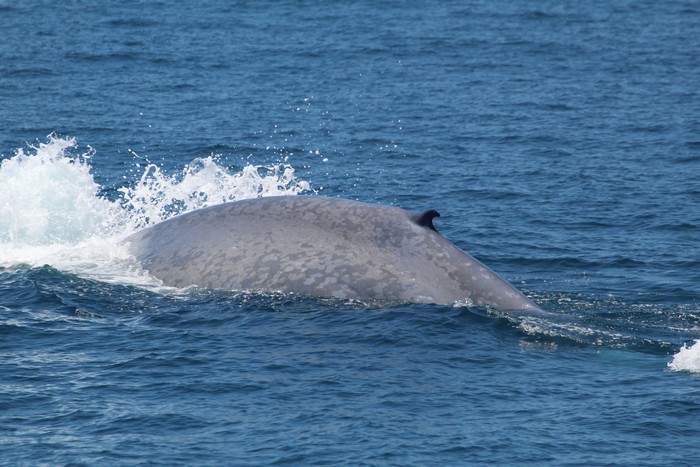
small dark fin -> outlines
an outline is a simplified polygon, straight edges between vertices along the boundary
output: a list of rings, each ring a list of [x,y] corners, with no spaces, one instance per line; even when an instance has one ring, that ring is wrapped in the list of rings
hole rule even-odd
[[[419,225],[430,229],[436,231],[432,221],[436,217],[440,216],[439,212],[433,209],[425,211],[417,216],[415,222]]]

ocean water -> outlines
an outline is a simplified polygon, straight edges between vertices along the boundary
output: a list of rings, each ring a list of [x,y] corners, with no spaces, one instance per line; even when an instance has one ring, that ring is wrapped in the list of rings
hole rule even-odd
[[[59,2],[0,2],[0,426],[1,465],[698,465],[700,461],[700,8],[695,1],[566,1],[324,2]],[[438,209],[437,230],[498,272],[546,310],[550,316],[510,315],[478,307],[362,303],[320,298],[164,287],[139,269],[119,243],[126,235],[179,213],[222,202],[274,194],[336,196],[416,210]]]

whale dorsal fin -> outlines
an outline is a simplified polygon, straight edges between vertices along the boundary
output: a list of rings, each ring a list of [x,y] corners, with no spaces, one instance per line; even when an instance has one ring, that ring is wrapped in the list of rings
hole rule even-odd
[[[421,213],[416,217],[415,222],[419,225],[430,229],[436,231],[432,221],[436,217],[440,216],[439,212],[433,209],[425,211]]]

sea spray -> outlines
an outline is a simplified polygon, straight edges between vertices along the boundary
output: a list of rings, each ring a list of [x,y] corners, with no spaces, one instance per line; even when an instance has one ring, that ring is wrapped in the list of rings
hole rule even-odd
[[[667,363],[669,368],[675,371],[685,371],[693,373],[700,373],[700,339],[696,339],[693,345],[684,345],[674,356],[671,362]]]
[[[174,174],[167,174],[154,163],[139,167],[140,177],[129,186],[120,189],[118,199],[110,200],[100,194],[101,190],[92,173],[91,158],[98,157],[91,147],[81,153],[75,139],[49,135],[48,141],[17,150],[13,156],[3,159],[0,165],[0,269],[22,265],[32,267],[47,265],[83,276],[111,282],[151,285],[152,281],[138,268],[121,242],[129,234],[178,214],[225,202],[261,196],[280,195],[294,195],[310,189],[308,182],[296,179],[293,167],[285,162],[271,166],[247,165],[237,172],[227,168],[214,156],[195,159]]]
[[[262,196],[285,195],[294,195],[311,189],[308,182],[296,180],[293,167],[287,164],[268,166],[247,165],[239,172],[232,173],[220,164],[216,157],[209,156],[205,158],[198,158],[186,165],[182,171],[173,175],[166,174],[157,166],[153,164],[147,165],[138,183],[133,186],[120,189],[122,207],[129,215],[130,221],[136,229],[157,223],[174,215],[226,202]]]
[[[3,160],[0,165],[0,241],[5,245],[42,246],[57,244],[74,244],[96,235],[106,235],[111,222],[119,213],[113,204],[98,196],[99,186],[93,179],[88,162],[94,152],[90,149],[86,152],[73,156],[69,152],[77,146],[73,138],[63,139],[51,135],[48,142],[29,147],[30,154],[19,148],[14,157]]]

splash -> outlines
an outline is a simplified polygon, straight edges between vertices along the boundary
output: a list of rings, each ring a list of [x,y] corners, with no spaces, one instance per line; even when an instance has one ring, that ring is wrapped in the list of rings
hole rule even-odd
[[[81,153],[75,139],[49,135],[48,141],[17,150],[15,154],[0,162],[0,268],[10,268],[22,265],[33,267],[49,265],[61,270],[108,281],[140,283],[145,280],[120,242],[129,234],[178,214],[224,202],[269,195],[295,195],[311,189],[308,182],[296,179],[293,167],[286,163],[270,166],[246,165],[238,173],[222,166],[216,157],[197,158],[172,176],[153,164],[138,168],[143,172],[133,184],[119,190],[119,199],[111,200],[100,194],[102,189],[93,176],[91,162],[97,151],[89,147]]]
[[[97,195],[99,188],[89,171],[88,162],[92,154],[91,150],[73,157],[66,156],[67,152],[76,145],[75,140],[52,137],[49,141],[30,148],[33,152],[29,154],[20,148],[14,157],[2,161],[0,165],[0,241],[4,244],[14,244],[38,246],[65,243],[75,243],[84,239],[86,235],[103,234],[109,218],[116,215],[110,203]]]
[[[215,157],[198,158],[184,167],[180,174],[168,175],[153,163],[146,167],[138,183],[132,187],[119,189],[122,194],[122,206],[130,215],[130,220],[136,229],[160,222],[176,214],[226,202],[255,197],[279,195],[295,195],[311,189],[308,182],[296,180],[293,167],[286,164],[267,167],[247,165],[239,173],[231,173],[220,165]]]
[[[696,339],[692,346],[685,345],[675,354],[672,361],[667,364],[669,368],[675,371],[685,371],[695,373],[700,373],[700,339]]]

